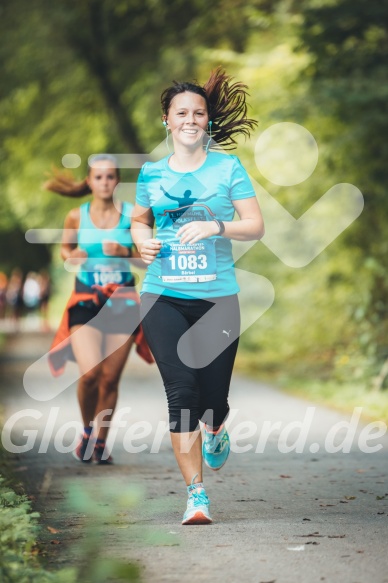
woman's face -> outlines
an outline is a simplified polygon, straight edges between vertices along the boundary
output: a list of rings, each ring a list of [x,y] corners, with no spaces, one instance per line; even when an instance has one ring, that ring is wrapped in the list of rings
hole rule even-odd
[[[105,200],[112,198],[114,190],[119,181],[117,174],[117,169],[111,161],[107,160],[99,160],[94,162],[93,162],[87,181],[90,188],[95,197]]]
[[[177,95],[172,99],[166,120],[168,124],[168,128],[171,130],[174,142],[189,147],[195,148],[202,145],[202,139],[208,124],[209,118],[205,99],[198,94],[186,91]]]

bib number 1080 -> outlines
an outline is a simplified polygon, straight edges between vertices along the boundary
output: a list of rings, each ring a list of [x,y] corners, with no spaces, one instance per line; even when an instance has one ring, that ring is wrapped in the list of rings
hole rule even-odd
[[[171,269],[174,270],[178,268],[180,270],[186,270],[206,269],[208,264],[206,255],[202,254],[199,255],[191,254],[189,255],[173,255],[169,256],[168,258],[171,263]]]

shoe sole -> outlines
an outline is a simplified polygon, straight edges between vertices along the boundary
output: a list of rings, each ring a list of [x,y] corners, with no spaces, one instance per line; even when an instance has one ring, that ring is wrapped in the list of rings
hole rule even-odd
[[[109,460],[92,460],[92,463],[95,465],[113,465],[113,460],[107,461]]]
[[[213,471],[219,471],[226,463],[229,457],[229,453],[228,456],[222,464],[218,467],[216,467],[216,468],[209,465],[206,460],[204,456],[203,459],[203,460],[206,466]]]
[[[204,514],[203,512],[199,511],[197,511],[194,515],[187,519],[183,521],[182,520],[182,525],[203,525],[210,524],[212,523],[212,519]]]

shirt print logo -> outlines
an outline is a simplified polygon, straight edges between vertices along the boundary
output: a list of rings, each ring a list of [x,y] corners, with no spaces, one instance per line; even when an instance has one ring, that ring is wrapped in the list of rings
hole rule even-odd
[[[161,184],[160,188],[164,196],[174,201],[178,202],[179,207],[172,209],[167,209],[160,215],[165,216],[169,216],[173,224],[176,229],[187,223],[194,221],[204,221],[208,220],[208,215],[212,219],[215,215],[209,207],[203,203],[216,196],[216,194],[212,194],[205,198],[200,198],[201,202],[198,202],[198,198],[193,195],[192,190],[188,189],[184,190],[182,197],[174,196],[167,192]]]

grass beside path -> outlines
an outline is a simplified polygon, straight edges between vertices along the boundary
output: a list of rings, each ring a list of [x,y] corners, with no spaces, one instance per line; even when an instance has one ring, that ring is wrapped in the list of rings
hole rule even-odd
[[[388,391],[375,391],[366,388],[364,384],[355,382],[350,383],[340,383],[333,381],[327,381],[307,379],[296,379],[292,379],[280,380],[279,385],[281,389],[287,392],[339,410],[345,412],[351,413],[355,407],[362,407],[362,418],[366,421],[382,421],[388,424]]]
[[[103,525],[97,525],[98,536],[91,536],[92,532],[86,533],[84,542],[81,546],[80,562],[76,566],[48,572],[42,563],[41,550],[38,541],[43,529],[39,522],[40,514],[33,511],[31,502],[22,491],[22,485],[16,482],[11,473],[8,454],[0,448],[0,459],[3,472],[0,476],[0,583],[104,583],[108,580],[117,580],[135,583],[140,583],[140,567],[130,562],[107,558],[103,556],[103,538],[99,535]],[[80,506],[83,512],[87,511],[85,498],[75,492],[72,499],[68,501],[69,507],[74,508]]]
[[[33,511],[31,502],[22,491],[22,486],[14,478],[11,471],[9,455],[0,446],[0,464],[2,471],[0,475],[0,582],[5,583],[78,583],[76,569],[71,568],[49,573],[40,563],[39,554],[39,548],[36,541],[40,531],[39,518],[39,513]]]
[[[56,570],[51,570],[46,561],[51,558],[50,549],[39,542],[44,540],[47,526],[38,512],[34,512],[34,503],[28,498],[28,490],[24,488],[19,476],[13,472],[16,461],[12,454],[3,449],[0,441],[0,583],[105,583],[109,580],[117,580],[135,583],[139,583],[141,576],[141,570],[139,566],[130,561],[111,558],[104,553],[103,523],[93,501],[73,488],[66,498],[64,512],[74,513],[76,509],[89,517],[82,538],[78,543],[76,560],[69,561],[69,567]],[[0,360],[0,372],[7,367],[6,349],[8,340],[23,340],[24,335],[6,336],[6,341],[0,352],[5,352]],[[0,433],[5,421],[5,412],[0,404]],[[17,343],[11,345],[11,350],[17,349]],[[93,515],[93,526],[88,526]],[[26,344],[22,342],[21,355]],[[0,392],[6,388],[0,383]],[[127,500],[126,509],[130,505]],[[104,504],[110,512],[108,505]]]
[[[241,373],[259,380],[264,380],[288,393],[343,412],[351,414],[355,407],[362,407],[362,417],[365,422],[382,421],[388,424],[388,390],[373,391],[365,382],[355,380],[346,382],[341,382],[330,378],[322,379],[308,368],[301,373],[290,370],[285,372],[285,366],[279,365],[278,371],[274,371],[273,367],[266,368],[256,364],[252,365],[244,356],[237,358],[237,370]]]
[[[39,531],[39,526],[38,522],[39,514],[31,510],[31,503],[24,494],[18,494],[12,487],[9,480],[0,475],[0,580],[4,583],[77,583],[76,570],[71,568],[55,572],[48,572],[40,564],[38,557],[39,550],[36,544],[36,538]]]
[[[81,546],[80,562],[76,566],[48,572],[41,563],[40,547],[37,541],[41,532],[42,527],[39,523],[40,514],[32,510],[31,502],[25,494],[15,491],[21,489],[20,485],[16,483],[10,474],[7,478],[0,474],[0,583],[104,583],[108,580],[117,580],[135,583],[140,583],[140,567],[130,562],[107,558],[103,556],[103,549],[102,524],[94,524],[94,531],[97,527],[97,534],[91,529],[86,533],[84,541]],[[87,512],[90,501],[75,491],[73,499],[69,501],[71,508],[81,507],[82,512]],[[8,462],[7,455],[4,451],[0,451],[0,458],[6,462],[1,464],[7,473]]]

